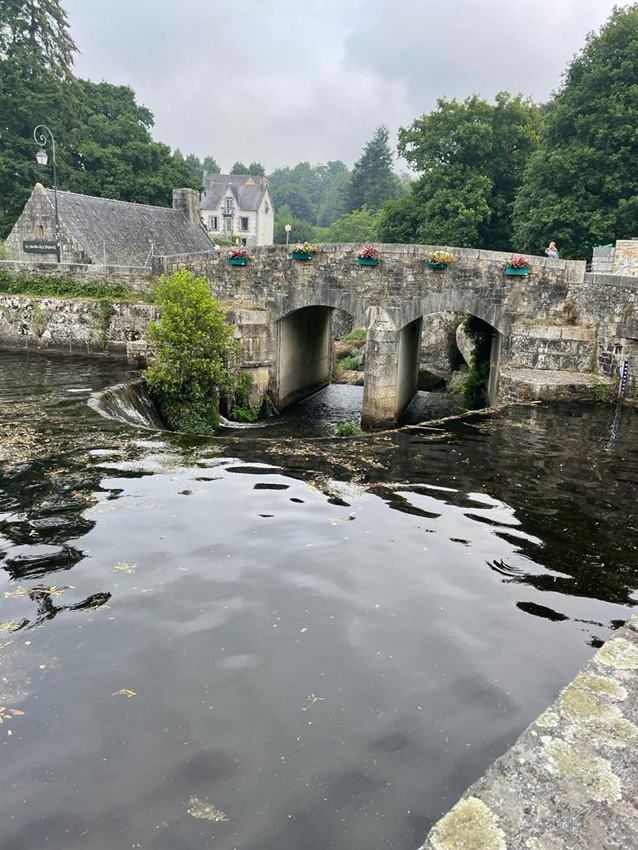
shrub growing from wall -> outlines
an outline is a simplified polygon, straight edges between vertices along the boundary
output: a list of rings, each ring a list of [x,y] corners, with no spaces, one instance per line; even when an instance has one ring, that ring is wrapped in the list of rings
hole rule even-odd
[[[240,344],[233,336],[234,326],[227,325],[225,311],[212,296],[207,281],[183,268],[170,276],[161,278],[156,290],[156,299],[161,315],[160,320],[150,324],[147,339],[154,353],[154,361],[144,374],[152,397],[168,426],[174,430],[203,434],[212,434],[219,423],[219,399],[222,394],[233,395],[236,378],[234,367],[239,356]]]

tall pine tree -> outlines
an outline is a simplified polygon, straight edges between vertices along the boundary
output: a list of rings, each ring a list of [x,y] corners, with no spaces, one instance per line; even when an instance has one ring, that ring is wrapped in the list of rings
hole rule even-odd
[[[347,199],[347,211],[359,210],[365,206],[374,213],[381,208],[385,202],[400,197],[404,191],[401,182],[392,169],[393,159],[389,144],[389,129],[382,125],[376,129],[373,137],[366,145],[360,159],[356,162],[350,178]]]

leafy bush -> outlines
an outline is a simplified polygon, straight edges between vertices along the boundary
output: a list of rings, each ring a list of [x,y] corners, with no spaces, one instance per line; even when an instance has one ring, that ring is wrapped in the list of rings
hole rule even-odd
[[[352,356],[347,356],[339,360],[337,365],[343,370],[359,370],[359,360],[356,356],[350,355]]]
[[[615,386],[598,382],[596,382],[593,388],[594,397],[597,403],[602,404],[608,404],[612,403],[618,390]]]
[[[5,243],[4,242],[0,242],[0,260],[3,260],[8,258],[9,252]]]
[[[256,422],[260,414],[260,408],[256,407],[235,407],[233,410],[229,418],[236,422],[245,423],[252,423]]]
[[[366,339],[366,330],[361,328],[355,329],[343,337],[343,340],[348,341],[362,341]]]
[[[206,434],[213,433],[219,421],[219,398],[221,393],[232,394],[234,389],[233,367],[239,354],[240,344],[233,337],[234,327],[225,323],[225,311],[213,297],[204,278],[197,278],[189,270],[181,269],[169,277],[162,276],[156,290],[156,297],[161,313],[160,322],[151,322],[146,339],[154,352],[155,359],[145,372],[145,378],[152,396],[168,426],[174,429]]]
[[[493,330],[489,324],[474,316],[468,315],[463,322],[465,332],[474,344],[468,371],[462,387],[462,391],[467,405],[472,409],[478,409],[484,407],[488,403],[487,393],[490,369],[490,356]]]
[[[47,276],[33,276],[14,273],[0,269],[0,293],[5,294],[47,297],[100,299],[107,298],[120,302],[153,301],[153,296],[152,292],[142,293],[133,293],[119,284],[110,284],[102,281],[82,282],[69,277]]]
[[[337,436],[345,437],[346,436],[355,436],[361,434],[362,430],[358,423],[352,421],[348,421],[339,424],[336,429]]]
[[[260,407],[251,407],[249,402],[250,396],[251,379],[248,374],[240,372],[234,376],[232,383],[230,396],[228,400],[229,419],[239,422],[246,423],[255,422],[259,418],[260,412]]]

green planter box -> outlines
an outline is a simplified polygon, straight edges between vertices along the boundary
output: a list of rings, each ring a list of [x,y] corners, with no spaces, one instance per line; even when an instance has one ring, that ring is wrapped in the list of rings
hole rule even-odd
[[[240,266],[245,266],[247,262],[247,257],[239,257],[237,258],[227,258],[227,264],[231,265]]]
[[[506,268],[506,274],[509,276],[527,276],[531,270],[529,268]]]
[[[312,254],[310,253],[297,251],[293,251],[292,254],[293,260],[302,261],[308,261],[312,259]]]
[[[378,259],[374,258],[358,257],[358,261],[359,265],[364,266],[378,266]]]
[[[427,261],[427,267],[431,269],[436,270],[442,271],[448,268],[449,263],[434,263],[430,261]]]

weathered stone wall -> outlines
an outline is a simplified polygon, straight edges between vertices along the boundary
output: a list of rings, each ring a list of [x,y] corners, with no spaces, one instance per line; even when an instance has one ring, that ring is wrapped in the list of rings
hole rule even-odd
[[[44,261],[39,258],[28,262],[4,260],[0,260],[0,271],[6,271],[24,276],[51,277],[69,278],[82,283],[102,283],[109,286],[120,286],[131,292],[139,293],[152,291],[158,281],[149,268],[137,266],[104,266],[93,264],[64,262],[59,264]]]
[[[127,357],[127,344],[144,338],[150,321],[158,315],[154,305],[142,304],[114,304],[108,309],[97,301],[0,295],[0,346],[61,351],[73,351],[88,354],[109,354]]]
[[[549,325],[516,323],[512,328],[507,355],[507,363],[512,366],[545,370],[568,370],[585,371],[595,368],[597,360],[596,344],[597,340],[596,328],[567,325]]]
[[[638,790],[638,764],[636,745],[638,738],[638,618],[633,617],[625,627],[617,631],[551,705],[463,796],[459,802],[433,827],[421,850],[616,850],[638,847],[638,819],[636,805]]]

